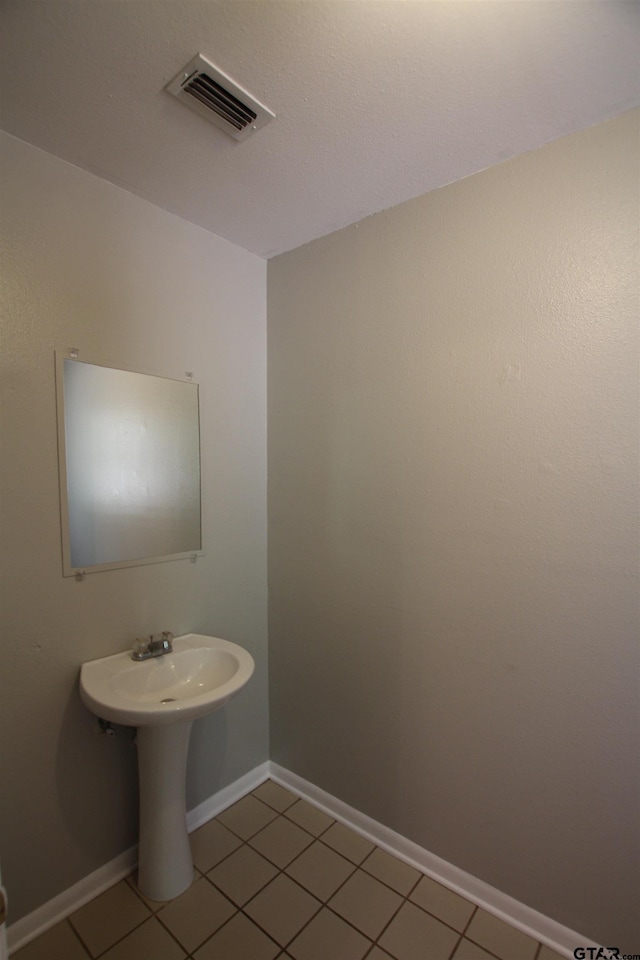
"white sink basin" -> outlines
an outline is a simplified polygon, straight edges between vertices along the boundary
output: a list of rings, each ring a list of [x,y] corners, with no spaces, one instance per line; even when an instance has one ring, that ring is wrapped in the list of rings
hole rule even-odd
[[[84,663],[81,668],[80,689],[82,700],[89,709],[103,719],[119,724],[134,726],[154,726],[195,719],[221,707],[248,682],[254,670],[254,661],[249,653],[237,645],[222,639],[192,634],[173,639],[173,652],[140,662],[132,661],[130,651]]]
[[[106,721],[137,727],[140,804],[138,887],[149,899],[171,900],[189,887],[193,878],[193,866],[186,822],[185,782],[189,738],[193,720],[221,707],[248,682],[254,670],[254,661],[250,654],[236,644],[217,638],[188,633],[173,640],[173,652],[142,661],[132,661],[130,651],[85,663],[81,666],[80,689],[83,702],[93,712]]]

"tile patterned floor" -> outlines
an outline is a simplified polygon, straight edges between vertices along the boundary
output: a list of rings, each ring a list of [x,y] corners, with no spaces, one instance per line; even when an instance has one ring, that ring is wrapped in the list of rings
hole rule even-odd
[[[11,960],[282,960],[561,960],[559,955],[390,855],[277,784],[268,781],[190,835],[196,872],[193,884],[183,895],[168,903],[151,902],[137,891],[134,875],[123,880],[16,953]]]

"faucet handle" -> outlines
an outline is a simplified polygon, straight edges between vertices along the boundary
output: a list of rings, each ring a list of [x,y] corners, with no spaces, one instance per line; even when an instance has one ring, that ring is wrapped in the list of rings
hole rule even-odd
[[[133,645],[133,657],[140,656],[148,652],[150,644],[150,638],[135,638]]]
[[[172,644],[174,637],[171,631],[163,631],[161,635],[161,645],[163,650],[167,652],[172,652]]]

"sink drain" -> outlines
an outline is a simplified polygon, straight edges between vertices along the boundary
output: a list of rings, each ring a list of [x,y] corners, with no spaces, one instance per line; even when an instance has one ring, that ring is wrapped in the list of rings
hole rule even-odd
[[[177,698],[167,698],[162,700],[159,702],[164,703],[175,702],[175,699]]]

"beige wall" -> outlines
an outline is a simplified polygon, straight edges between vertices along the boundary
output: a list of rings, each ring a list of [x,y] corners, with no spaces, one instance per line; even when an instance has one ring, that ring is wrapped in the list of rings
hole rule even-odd
[[[268,269],[270,650],[272,759],[485,881],[592,939],[637,950],[638,678],[637,400],[638,266],[638,114],[633,112],[400,206],[272,260]]]
[[[137,634],[161,631],[212,633],[243,644],[254,655],[258,668],[249,688],[221,712],[194,725],[188,791],[190,808],[268,758],[266,675],[266,465],[265,408],[266,262],[105,182],[3,134],[2,224],[6,240],[2,253],[5,288],[2,322],[4,560],[0,675],[2,712],[1,860],[14,921],[126,849],[136,839],[136,753],[124,728],[114,740],[96,735],[96,723],[78,700],[77,681],[80,662],[124,650]],[[185,560],[90,575],[82,584],[62,577],[58,496],[53,348],[77,345],[82,354],[158,372],[192,372],[201,385],[205,556],[194,565]]]

